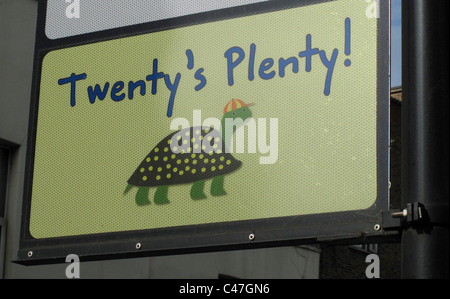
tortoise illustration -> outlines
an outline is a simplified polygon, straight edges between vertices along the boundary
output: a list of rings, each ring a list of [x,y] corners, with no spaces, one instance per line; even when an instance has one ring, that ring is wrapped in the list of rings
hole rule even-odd
[[[137,205],[146,205],[151,203],[149,197],[149,187],[157,187],[154,197],[155,204],[165,204],[169,203],[167,195],[169,185],[193,183],[190,193],[191,199],[196,200],[207,198],[203,190],[205,180],[212,178],[211,187],[211,195],[216,196],[227,194],[223,187],[224,176],[238,169],[243,164],[229,153],[227,144],[232,138],[225,134],[226,126],[226,119],[235,119],[239,118],[244,121],[251,116],[251,111],[248,107],[254,103],[246,104],[242,100],[233,99],[225,106],[222,121],[221,132],[210,127],[193,127],[180,130],[169,135],[160,141],[143,160],[129,179],[124,195],[134,186],[138,188],[135,199]],[[233,126],[233,134],[238,125],[244,122],[236,122],[236,126]]]

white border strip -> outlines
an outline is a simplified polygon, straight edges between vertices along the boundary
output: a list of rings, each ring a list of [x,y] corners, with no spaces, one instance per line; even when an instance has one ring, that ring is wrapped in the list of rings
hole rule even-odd
[[[256,3],[268,1],[269,0],[48,0],[45,31],[48,39],[57,39],[116,28],[172,18],[210,11]]]

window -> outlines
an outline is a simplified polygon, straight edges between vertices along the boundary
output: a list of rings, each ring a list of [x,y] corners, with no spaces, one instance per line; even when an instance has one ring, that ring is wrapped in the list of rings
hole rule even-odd
[[[373,253],[377,254],[378,252],[378,244],[362,244],[358,245],[351,245],[350,248],[367,253]]]

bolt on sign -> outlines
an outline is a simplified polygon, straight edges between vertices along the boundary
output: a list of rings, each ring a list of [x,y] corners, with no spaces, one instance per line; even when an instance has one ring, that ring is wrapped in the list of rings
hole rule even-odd
[[[76,254],[83,259],[112,258],[260,247],[341,239],[352,240],[383,235],[380,210],[388,209],[389,106],[389,2],[369,2],[361,0],[283,1],[240,0],[232,1],[163,0],[159,1],[67,1],[50,0],[39,2],[26,184],[24,195],[22,232],[18,260],[26,264],[63,260],[69,254]]]

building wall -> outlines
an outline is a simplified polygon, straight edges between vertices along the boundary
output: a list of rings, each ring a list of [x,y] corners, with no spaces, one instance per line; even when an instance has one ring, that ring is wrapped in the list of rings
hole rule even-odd
[[[6,220],[6,242],[4,278],[65,278],[66,264],[25,267],[14,263],[18,249],[26,156],[28,123],[31,89],[37,8],[37,0],[0,0],[0,146],[9,151],[8,179],[7,177],[5,221]],[[172,256],[82,263],[80,269],[81,278],[217,278],[220,274],[242,278],[318,278],[320,252],[314,247],[286,247],[278,248]]]

